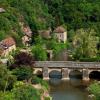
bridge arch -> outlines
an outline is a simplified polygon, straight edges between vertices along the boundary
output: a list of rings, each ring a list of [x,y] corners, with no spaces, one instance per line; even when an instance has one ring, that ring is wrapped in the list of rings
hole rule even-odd
[[[91,79],[100,80],[100,70],[93,70],[89,72],[89,78]]]
[[[48,70],[49,76],[49,78],[57,78],[61,79],[62,77],[61,69],[50,69]]]
[[[43,78],[43,73],[42,68],[38,68],[33,70],[35,71],[33,73],[38,77]]]
[[[72,69],[69,73],[69,77],[70,79],[73,78],[82,79],[82,74],[83,76],[82,70],[73,69],[73,71]]]

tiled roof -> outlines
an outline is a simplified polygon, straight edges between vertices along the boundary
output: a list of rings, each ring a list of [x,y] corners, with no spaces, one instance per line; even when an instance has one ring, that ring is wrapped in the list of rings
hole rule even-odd
[[[60,26],[59,26],[53,31],[56,33],[64,33],[66,31],[64,27]]]
[[[9,47],[13,45],[16,45],[15,41],[12,37],[8,37],[10,38],[7,38],[1,41],[0,43],[0,47],[4,49]]]

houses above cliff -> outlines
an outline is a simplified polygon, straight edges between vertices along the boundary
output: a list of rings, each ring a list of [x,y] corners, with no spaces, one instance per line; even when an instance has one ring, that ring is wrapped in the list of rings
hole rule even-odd
[[[40,36],[46,39],[50,39],[52,36],[52,35],[56,38],[58,42],[61,42],[66,43],[67,39],[67,31],[64,27],[60,26],[58,26],[58,27],[54,29],[54,31],[49,30],[51,29],[45,30],[40,30],[39,33]]]

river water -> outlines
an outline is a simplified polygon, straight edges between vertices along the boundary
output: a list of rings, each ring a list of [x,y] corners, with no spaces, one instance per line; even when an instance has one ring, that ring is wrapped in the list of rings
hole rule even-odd
[[[55,79],[50,79],[49,83],[50,87],[50,94],[53,99],[54,100],[89,100],[88,97],[87,87],[88,83],[81,81],[83,80],[77,79],[72,79],[69,81],[62,81],[59,79],[53,78]]]

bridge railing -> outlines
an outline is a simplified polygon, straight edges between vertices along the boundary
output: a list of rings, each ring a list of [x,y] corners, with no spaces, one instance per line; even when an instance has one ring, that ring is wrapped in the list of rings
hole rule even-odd
[[[34,66],[37,67],[54,67],[52,68],[57,67],[58,67],[62,68],[60,67],[64,68],[62,67],[66,68],[64,67],[69,68],[86,68],[84,69],[89,68],[95,69],[93,68],[97,69],[95,68],[100,69],[100,62],[81,62],[67,61],[36,61]]]

